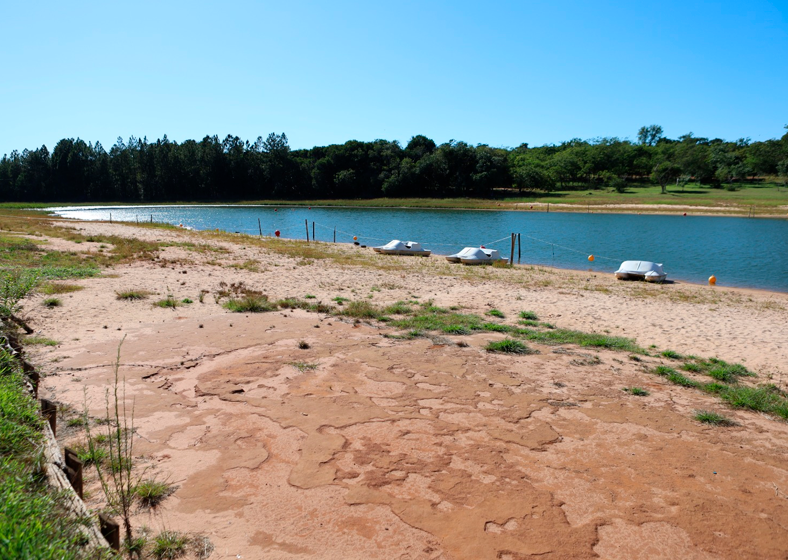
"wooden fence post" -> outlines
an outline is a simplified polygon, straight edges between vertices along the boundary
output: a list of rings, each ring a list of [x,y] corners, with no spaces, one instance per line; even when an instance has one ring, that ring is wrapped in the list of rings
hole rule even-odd
[[[258,226],[261,239],[263,236],[261,226],[260,218],[258,218]]]
[[[511,246],[510,259],[510,263],[509,261],[510,266],[513,266],[513,260],[515,244],[515,233],[511,233]]]
[[[309,242],[309,232],[308,221],[309,220],[305,219],[306,238],[306,241]]]
[[[83,463],[79,458],[77,453],[73,450],[69,448],[64,448],[65,465],[66,467],[65,471],[68,479],[78,496],[82,499],[83,497]]]
[[[315,223],[313,220],[312,225],[312,238],[313,242],[316,238],[315,235]]]
[[[102,513],[98,514],[101,533],[105,537],[111,548],[118,551],[120,548],[120,530],[118,523]]]
[[[333,242],[336,243],[336,226],[334,229],[333,238]]]
[[[53,402],[46,399],[40,399],[41,405],[41,412],[43,417],[49,422],[52,432],[56,437],[57,431],[57,405]]]
[[[518,255],[518,264],[520,263],[521,257],[521,235],[519,232],[517,235]]]

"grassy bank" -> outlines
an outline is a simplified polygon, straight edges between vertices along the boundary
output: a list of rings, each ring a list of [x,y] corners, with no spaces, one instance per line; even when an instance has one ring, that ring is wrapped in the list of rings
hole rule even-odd
[[[550,192],[533,192],[497,191],[493,198],[409,198],[277,200],[261,200],[249,201],[231,200],[207,202],[179,201],[158,204],[192,205],[213,203],[218,204],[260,205],[308,207],[437,208],[456,209],[508,209],[531,210],[530,205],[535,205],[533,210],[544,211],[547,204],[551,204],[551,211],[644,212],[680,212],[695,209],[705,213],[772,215],[788,215],[784,206],[788,205],[788,187],[777,183],[737,183],[734,188],[712,188],[692,183],[682,187],[669,187],[664,195],[657,185],[629,186],[624,193],[606,189],[584,190],[561,190]],[[134,203],[54,203],[2,203],[0,208],[9,209],[43,208],[57,206],[130,206]]]
[[[69,517],[62,506],[60,496],[47,485],[42,470],[42,420],[38,413],[37,403],[26,390],[21,369],[9,353],[3,348],[0,352],[0,558],[23,558],[46,560],[66,560],[86,558],[95,558],[95,554],[84,548],[85,539],[79,530],[80,520]]]

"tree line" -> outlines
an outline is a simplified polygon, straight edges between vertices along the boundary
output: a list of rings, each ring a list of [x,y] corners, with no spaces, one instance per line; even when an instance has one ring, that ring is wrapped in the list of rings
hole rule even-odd
[[[254,144],[229,135],[221,141],[216,135],[177,143],[165,137],[155,142],[133,137],[119,140],[107,151],[101,144],[75,139],[61,139],[50,153],[46,146],[34,150],[14,151],[0,160],[0,200],[28,202],[88,202],[111,201],[144,202],[288,199],[317,199],[395,197],[489,197],[512,192],[608,188],[624,191],[629,185],[653,182],[663,186],[692,180],[709,186],[734,188],[738,182],[766,177],[788,178],[788,135],[756,143],[744,138],[735,142],[684,135],[676,139],[665,138],[659,125],[642,126],[635,141],[614,138],[574,139],[555,145],[532,147],[525,143],[515,148],[499,148],[453,140],[439,145],[423,135],[414,136],[404,148],[398,141],[349,142],[303,150],[291,150],[285,133],[258,137]]]

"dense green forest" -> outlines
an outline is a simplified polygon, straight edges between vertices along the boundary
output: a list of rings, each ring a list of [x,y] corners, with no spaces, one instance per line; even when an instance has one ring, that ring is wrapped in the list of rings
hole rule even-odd
[[[108,152],[100,143],[91,144],[79,139],[62,139],[50,153],[46,146],[33,150],[15,151],[0,160],[0,201],[82,202],[115,201],[141,202],[286,199],[349,199],[387,197],[491,197],[505,193],[529,191],[606,188],[624,192],[628,185],[653,182],[663,186],[691,180],[714,187],[736,188],[736,183],[756,177],[788,177],[788,135],[756,143],[743,138],[735,142],[684,135],[676,139],[665,138],[659,125],[642,126],[635,142],[616,138],[574,139],[555,145],[529,147],[527,143],[511,149],[453,141],[439,145],[423,135],[414,136],[404,148],[396,141],[355,142],[291,151],[286,135],[273,133],[252,143],[230,135],[221,141],[216,135],[177,143],[164,138],[153,142],[133,137],[124,142],[120,137]]]

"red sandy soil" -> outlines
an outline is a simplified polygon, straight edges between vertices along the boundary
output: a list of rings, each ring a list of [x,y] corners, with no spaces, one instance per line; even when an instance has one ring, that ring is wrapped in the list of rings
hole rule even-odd
[[[504,337],[496,333],[404,340],[385,338],[397,329],[298,310],[255,314],[230,314],[211,298],[220,281],[241,281],[276,298],[309,294],[326,303],[336,295],[384,304],[416,296],[481,315],[492,306],[502,310],[513,325],[519,310],[531,310],[557,326],[634,337],[642,345],[743,362],[765,381],[781,384],[787,356],[788,297],[784,294],[678,285],[656,286],[617,283],[609,276],[564,271],[487,269],[459,274],[429,260],[404,259],[401,270],[339,265],[323,260],[303,262],[253,246],[206,240],[227,247],[228,253],[202,256],[174,246],[163,251],[169,261],[118,266],[108,276],[80,281],[85,290],[62,296],[64,306],[47,310],[33,297],[25,307],[34,328],[61,344],[32,351],[46,377],[43,393],[80,410],[87,399],[92,416],[104,416],[105,391],[112,386],[114,360],[122,337],[120,368],[129,412],[133,406],[138,470],[176,484],[179,488],[154,511],[138,511],[134,525],[207,536],[214,548],[211,558],[351,559],[692,558],[788,558],[788,424],[763,414],[728,409],[716,397],[673,385],[649,372],[658,364],[678,365],[655,355],[634,361],[627,353],[529,344],[538,354],[516,356],[487,353],[485,343]],[[170,311],[142,302],[116,301],[114,292],[134,288],[191,297],[196,302]],[[106,224],[77,224],[88,233],[111,233],[159,239],[198,235]],[[710,427],[692,419],[698,408],[718,411],[739,423],[733,427]],[[102,506],[94,475],[88,470],[89,506]],[[226,266],[256,259],[258,272]],[[78,441],[85,436],[72,429],[62,431],[64,441]],[[621,390],[634,385],[651,393],[639,398]],[[203,303],[196,301],[200,289],[210,290]],[[52,245],[74,250],[60,239]]]

